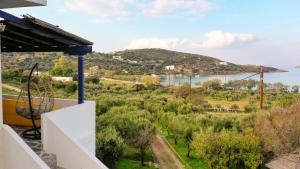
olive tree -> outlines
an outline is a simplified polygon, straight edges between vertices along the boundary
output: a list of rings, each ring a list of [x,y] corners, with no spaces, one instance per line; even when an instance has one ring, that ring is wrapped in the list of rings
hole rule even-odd
[[[211,169],[222,169],[226,168],[237,169],[256,169],[262,162],[262,157],[260,143],[259,138],[250,133],[251,134],[239,134],[235,132],[231,131],[231,132],[224,131],[220,133],[208,133],[200,134],[198,138],[194,142],[194,146],[196,150],[197,154],[207,161]]]
[[[114,127],[108,127],[102,131],[98,133],[97,132],[96,149],[96,156],[105,164],[110,168],[114,166],[116,160],[123,154],[124,142],[122,138]]]

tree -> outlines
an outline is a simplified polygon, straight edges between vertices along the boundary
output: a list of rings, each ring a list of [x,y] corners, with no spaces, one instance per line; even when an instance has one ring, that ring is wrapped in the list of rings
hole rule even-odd
[[[252,90],[257,84],[258,83],[254,80],[250,79],[251,80],[247,80],[246,85],[248,90]]]
[[[51,74],[55,76],[72,76],[74,72],[73,68],[72,70],[72,64],[73,66],[72,62],[69,60],[62,54],[57,60],[54,60],[54,66],[51,70]],[[70,63],[71,62],[71,65]]]
[[[212,80],[211,80],[204,82],[203,86],[205,90],[220,90],[222,88],[221,81],[220,79],[214,79]]]
[[[149,76],[143,76],[140,78],[140,82],[144,83],[146,88],[147,88],[158,85],[160,84],[160,80],[159,76],[151,76],[147,75]]]
[[[181,120],[177,117],[174,117],[171,121],[170,123],[169,121],[169,126],[168,124],[170,130],[173,135],[174,143],[175,144],[177,145],[178,141],[178,140],[182,135],[183,137],[184,131],[184,125]]]
[[[233,131],[229,132],[225,131],[220,132],[222,133],[206,133],[200,134],[198,138],[194,142],[193,144],[198,155],[206,160],[212,169],[222,169],[226,168],[235,169],[255,169],[262,163],[261,156],[262,158],[260,143],[259,138],[250,133],[239,134]]]
[[[292,86],[292,92],[295,93],[299,93],[299,85],[296,85]]]
[[[153,138],[155,134],[155,130],[154,126],[145,126],[145,128],[140,129],[138,135],[138,136],[135,143],[138,148],[139,146],[141,161],[141,165],[144,166],[145,166],[145,155],[146,151],[150,146],[153,140]]]
[[[112,168],[114,165],[116,160],[123,154],[124,142],[122,138],[114,127],[108,127],[102,131],[98,133],[97,132],[96,151],[96,156],[105,164],[110,168]]]
[[[137,111],[135,107],[130,107],[125,106],[119,107],[112,108],[106,113],[102,115],[97,118],[97,130],[102,130],[106,126],[114,126],[119,133],[126,142],[126,143],[139,149],[140,150],[141,164],[144,165],[145,153],[150,146],[153,140],[152,140],[155,133],[155,128],[153,124],[148,120],[148,115],[151,113],[140,112],[142,111]]]
[[[175,86],[174,94],[176,98],[183,98],[185,99],[189,96],[190,92],[190,85],[188,83],[184,83],[183,85],[176,87]]]
[[[191,146],[193,139],[193,130],[192,128],[188,128],[185,132],[185,140],[187,147],[187,155],[185,155],[189,158],[190,157],[190,153],[192,149],[192,146]]]

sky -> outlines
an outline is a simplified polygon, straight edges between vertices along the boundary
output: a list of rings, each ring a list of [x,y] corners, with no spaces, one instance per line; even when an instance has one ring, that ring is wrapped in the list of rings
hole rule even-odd
[[[5,11],[17,15],[28,14],[51,23],[94,42],[94,50],[98,52],[110,52],[128,49],[153,48],[160,48],[172,50],[206,55],[218,58],[223,60],[241,64],[272,65],[300,65],[300,0],[48,0],[48,5],[45,7],[37,7],[10,9]]]

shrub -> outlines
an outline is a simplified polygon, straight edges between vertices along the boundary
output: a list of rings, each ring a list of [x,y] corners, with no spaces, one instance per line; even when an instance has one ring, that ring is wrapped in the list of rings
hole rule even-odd
[[[235,104],[231,105],[230,108],[231,110],[235,110],[236,111],[240,109],[239,105]]]
[[[222,84],[220,79],[212,79],[214,80],[210,80],[203,83],[203,86],[205,90],[218,90],[222,89],[222,85],[220,84]]]
[[[152,87],[160,84],[160,80],[159,76],[142,76],[140,80],[143,84],[144,83],[146,88],[150,88]]]
[[[65,92],[70,93],[75,93],[77,90],[77,84],[74,82],[66,82],[64,83],[65,87],[64,88]]]
[[[260,145],[259,138],[251,134],[239,134],[235,132],[228,132],[224,131],[220,133],[208,133],[200,134],[198,138],[194,142],[194,147],[196,150],[197,154],[206,160],[212,169],[222,169],[226,168],[235,169],[255,169],[262,163],[261,156],[261,149]]]
[[[100,80],[98,77],[87,77],[89,78],[85,78],[85,81],[86,83],[99,84]]]
[[[190,92],[190,85],[188,83],[184,83],[183,85],[175,87],[174,94],[176,98],[183,98],[185,99],[189,96]]]
[[[199,95],[201,94],[193,94],[192,96],[191,94],[190,101],[190,102],[196,105],[200,105],[204,104],[204,99]]]
[[[103,114],[109,111],[111,107],[115,107],[122,106],[126,103],[125,102],[123,99],[112,97],[113,98],[108,98],[100,100],[97,101],[96,109],[97,115]]]
[[[273,108],[269,113],[265,113],[258,116],[255,121],[255,129],[254,127],[255,134],[261,138],[264,151],[266,155],[270,154],[274,154],[277,156],[282,154],[289,153],[293,151],[300,146],[300,102],[299,102],[287,108]]]
[[[244,108],[245,112],[249,113],[252,112],[256,112],[258,109],[256,105],[252,104],[248,105],[247,104]]]

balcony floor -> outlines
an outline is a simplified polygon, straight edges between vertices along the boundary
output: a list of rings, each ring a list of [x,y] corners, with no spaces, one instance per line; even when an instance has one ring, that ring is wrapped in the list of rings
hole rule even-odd
[[[32,140],[24,138],[21,136],[22,132],[23,132],[28,129],[31,129],[27,127],[25,127],[11,126],[16,132],[25,142],[35,153],[39,155],[40,154],[42,153],[42,145],[41,140]]]

